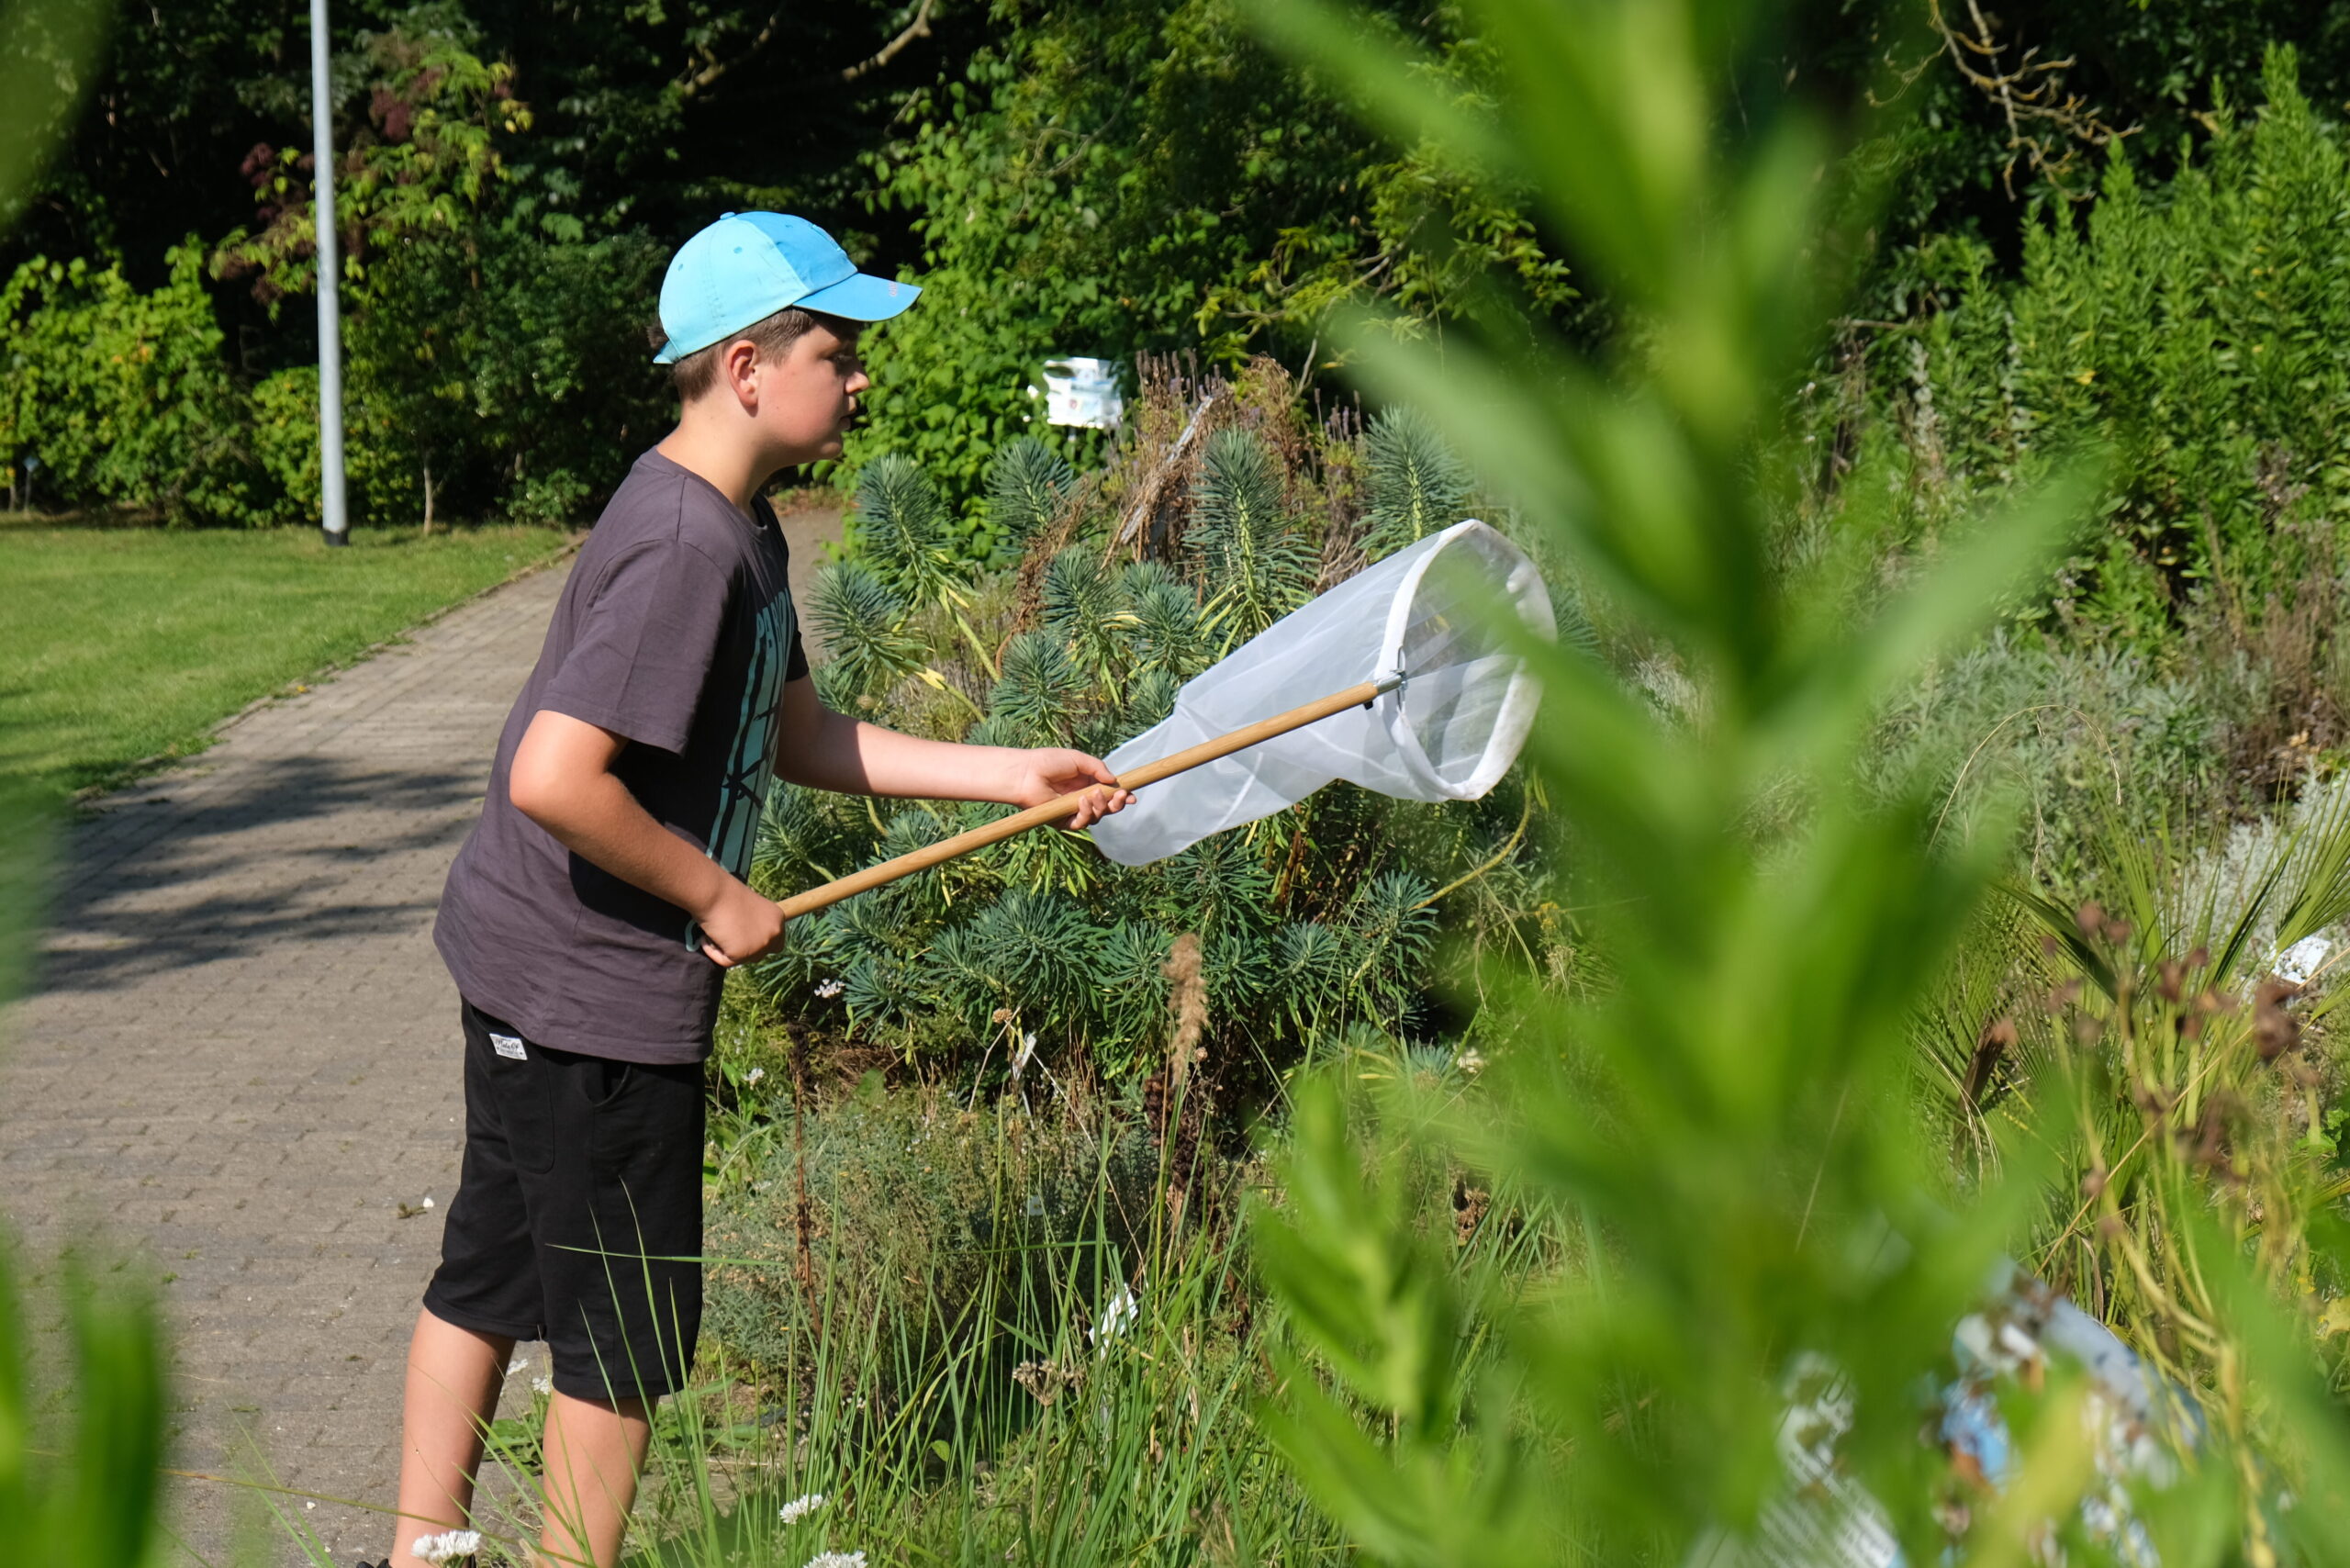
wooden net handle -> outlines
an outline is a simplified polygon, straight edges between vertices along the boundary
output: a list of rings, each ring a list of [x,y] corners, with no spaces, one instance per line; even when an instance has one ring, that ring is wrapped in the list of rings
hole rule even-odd
[[[799,918],[860,893],[957,858],[1035,828],[1069,818],[1095,785],[854,873],[782,901],[780,906],[787,918]],[[1366,706],[1400,680],[1368,681],[1277,716],[1250,724],[1117,776],[1118,788],[1136,790],[1353,707]]]

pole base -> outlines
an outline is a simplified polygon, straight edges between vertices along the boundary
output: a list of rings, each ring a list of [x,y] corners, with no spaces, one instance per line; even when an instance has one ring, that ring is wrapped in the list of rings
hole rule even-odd
[[[350,542],[347,529],[342,531],[332,531],[322,528],[321,532],[324,543],[329,547],[347,547]]]

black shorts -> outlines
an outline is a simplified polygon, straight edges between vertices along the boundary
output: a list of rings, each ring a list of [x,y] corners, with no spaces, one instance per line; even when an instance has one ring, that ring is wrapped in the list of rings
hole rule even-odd
[[[441,1264],[423,1297],[426,1309],[454,1327],[516,1340],[545,1339],[550,1345],[554,1387],[576,1398],[655,1397],[681,1387],[698,1339],[701,1305],[701,1190],[705,1122],[702,1067],[628,1062],[545,1048],[466,1002],[461,1013],[465,1043],[466,1136],[460,1186],[447,1211]]]

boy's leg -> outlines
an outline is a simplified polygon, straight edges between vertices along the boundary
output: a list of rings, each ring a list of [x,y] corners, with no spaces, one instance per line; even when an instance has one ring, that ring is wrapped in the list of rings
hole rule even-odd
[[[466,1003],[460,1014],[464,1039],[465,1147],[461,1174],[443,1225],[442,1255],[414,1329],[406,1376],[399,1512],[388,1568],[409,1568],[417,1562],[409,1549],[419,1537],[476,1527],[469,1514],[485,1439],[517,1340],[542,1338],[542,1288],[530,1226],[523,1162],[536,1159],[546,1141],[543,1115],[531,1114],[535,1100],[523,1063],[498,1054],[494,1037],[508,1027]]]
[[[554,1394],[545,1439],[543,1563],[614,1568],[649,1441],[651,1411],[661,1396],[683,1386],[698,1335],[701,1303],[701,1158],[706,1132],[701,1067],[636,1064],[532,1048],[547,1073],[558,1152],[544,1181],[532,1181],[534,1221]]]
[[[609,1568],[619,1562],[621,1541],[649,1441],[651,1406],[642,1397],[610,1401],[580,1399],[557,1392],[550,1404],[543,1439],[545,1524],[541,1541],[541,1562],[551,1568]]]
[[[425,1309],[420,1312],[408,1361],[404,1400],[402,1460],[396,1538],[386,1568],[407,1568],[422,1563],[409,1551],[418,1538],[471,1527],[470,1507],[487,1424],[493,1416],[514,1341],[454,1327]]]

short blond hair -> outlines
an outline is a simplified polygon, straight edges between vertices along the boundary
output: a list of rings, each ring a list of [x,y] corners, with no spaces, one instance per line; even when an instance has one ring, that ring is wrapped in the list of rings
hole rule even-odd
[[[846,340],[854,340],[863,324],[793,307],[788,307],[677,359],[669,366],[673,382],[682,402],[692,402],[712,390],[718,383],[720,354],[734,342],[752,341],[763,360],[779,364],[793,343],[813,327],[822,325]],[[666,331],[655,324],[649,334],[656,349],[667,342]]]

